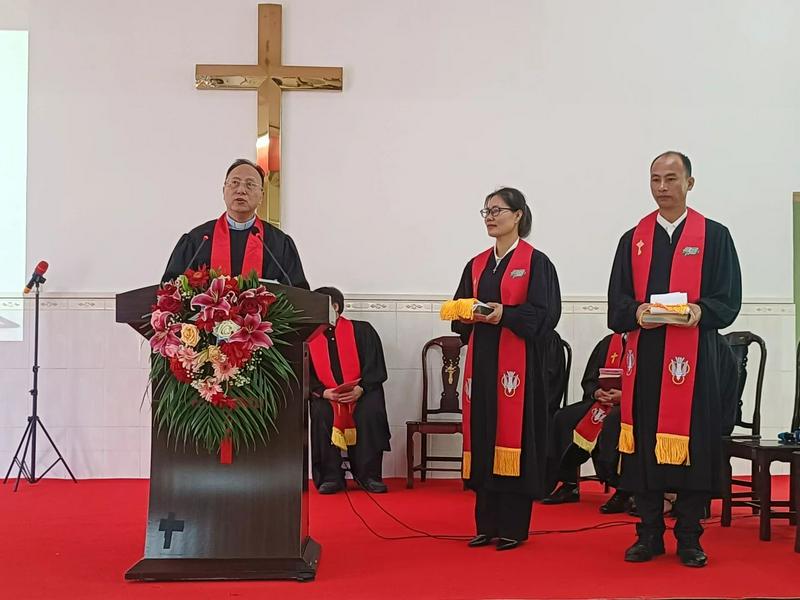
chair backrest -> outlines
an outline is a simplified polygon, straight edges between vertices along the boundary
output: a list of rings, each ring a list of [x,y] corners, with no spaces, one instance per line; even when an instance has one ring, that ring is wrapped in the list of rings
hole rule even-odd
[[[461,414],[460,396],[458,387],[461,371],[461,350],[464,344],[459,336],[453,335],[434,338],[425,344],[422,351],[422,375],[423,379],[422,402],[422,420],[426,421],[429,414]],[[439,408],[431,408],[429,403],[428,352],[435,347],[440,348],[442,359],[441,376],[443,387]]]
[[[767,355],[766,345],[761,337],[749,331],[729,332],[725,337],[736,359],[739,377],[737,395],[738,401],[735,426],[750,430],[753,436],[760,436],[760,414],[761,402]],[[750,345],[756,343],[760,350],[759,364],[757,375],[753,414],[750,422],[743,421],[743,394],[747,379],[748,356]]]
[[[560,397],[561,398],[561,402],[560,406],[563,407],[567,405],[569,401],[569,385],[572,362],[572,349],[569,343],[565,340],[561,338],[561,342],[565,356],[565,371],[563,376],[563,380]]]

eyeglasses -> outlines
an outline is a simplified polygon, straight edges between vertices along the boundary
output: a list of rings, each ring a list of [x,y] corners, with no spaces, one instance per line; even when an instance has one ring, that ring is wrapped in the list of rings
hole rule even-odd
[[[253,180],[241,180],[237,178],[233,178],[225,182],[225,186],[231,189],[237,189],[239,185],[243,183],[248,192],[253,192],[262,189],[262,186]]]
[[[502,211],[506,211],[515,212],[515,209],[504,207],[500,207],[496,206],[491,208],[485,208],[480,210],[480,214],[484,219],[491,215],[494,218],[498,217]]]

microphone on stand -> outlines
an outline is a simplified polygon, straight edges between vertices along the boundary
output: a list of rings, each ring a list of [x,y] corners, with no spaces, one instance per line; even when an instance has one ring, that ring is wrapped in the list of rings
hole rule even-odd
[[[183,272],[190,268],[194,261],[196,259],[204,245],[209,239],[209,235],[203,235],[202,240],[197,249],[185,266]]]
[[[287,281],[290,287],[295,287],[291,279],[280,263],[265,242],[260,233],[254,226],[251,230],[251,234],[255,236],[262,244],[262,245]]]
[[[38,263],[35,268],[28,283],[24,288],[23,293],[28,294],[36,284],[41,284],[46,281],[43,276],[49,268],[49,263],[43,260]]]

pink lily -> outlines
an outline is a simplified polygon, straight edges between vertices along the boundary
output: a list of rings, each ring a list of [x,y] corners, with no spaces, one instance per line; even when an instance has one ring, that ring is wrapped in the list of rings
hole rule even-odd
[[[150,340],[151,350],[169,358],[174,357],[181,346],[181,342],[178,335],[181,329],[181,325],[173,322],[175,315],[166,311],[156,310],[152,312],[151,321],[151,325],[155,333]]]
[[[211,321],[224,320],[228,318],[231,307],[230,303],[225,297],[225,277],[218,277],[212,281],[208,291],[205,293],[195,295],[191,301],[191,308],[202,308],[200,316],[204,321]]]
[[[273,342],[267,334],[273,332],[271,322],[266,321],[262,321],[260,315],[256,314],[249,314],[243,317],[239,316],[235,317],[234,321],[242,327],[227,341],[232,342],[240,342],[251,349],[262,348],[268,348],[272,346]]]

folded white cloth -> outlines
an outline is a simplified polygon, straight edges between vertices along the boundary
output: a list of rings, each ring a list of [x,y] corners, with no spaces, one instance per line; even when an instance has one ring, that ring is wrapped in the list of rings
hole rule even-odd
[[[688,297],[686,292],[673,292],[672,293],[660,294],[652,294],[650,300],[650,304],[660,304],[665,306],[688,305]],[[671,312],[673,312],[657,306],[650,307],[651,314],[661,314]]]

